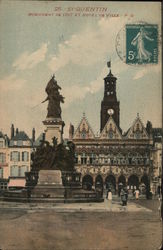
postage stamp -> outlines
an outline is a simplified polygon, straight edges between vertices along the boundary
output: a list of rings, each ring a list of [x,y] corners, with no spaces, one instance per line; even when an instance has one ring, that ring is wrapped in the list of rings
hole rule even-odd
[[[116,39],[115,45],[117,53],[121,60],[125,63],[132,65],[139,65],[158,64],[158,60],[159,48],[158,49],[159,42],[158,25],[145,23],[139,22],[141,23],[137,23],[127,24],[118,32]]]
[[[157,25],[145,24],[129,24],[127,25],[126,26],[126,63],[129,64],[157,64],[158,62],[158,27]]]

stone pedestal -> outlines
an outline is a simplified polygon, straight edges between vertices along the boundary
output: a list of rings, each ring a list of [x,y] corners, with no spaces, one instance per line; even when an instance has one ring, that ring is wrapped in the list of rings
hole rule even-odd
[[[65,191],[65,189],[62,183],[62,175],[60,170],[40,170],[39,172],[38,181],[37,185],[35,187],[32,191],[31,196],[33,198],[55,198],[64,199]]]
[[[46,118],[46,120],[42,123],[46,126],[45,133],[45,140],[49,142],[52,146],[52,140],[55,136],[58,140],[57,141],[58,144],[62,142],[63,138],[63,128],[65,124],[64,123],[60,118]]]

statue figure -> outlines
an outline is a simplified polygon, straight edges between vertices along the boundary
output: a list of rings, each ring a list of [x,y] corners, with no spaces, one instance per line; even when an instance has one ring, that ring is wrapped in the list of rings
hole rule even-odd
[[[60,96],[59,90],[61,90],[61,87],[58,85],[56,80],[54,74],[51,79],[48,83],[45,90],[48,96],[47,97],[42,103],[49,101],[47,111],[48,109],[47,118],[61,118],[61,109],[60,104],[61,102],[64,103],[64,98],[61,94]]]
[[[75,145],[71,142],[67,142],[67,148],[63,143],[57,144],[57,140],[54,136],[53,140],[53,144],[52,146],[46,141],[42,141],[39,147],[37,147],[36,151],[32,153],[31,157],[32,161],[33,162],[31,167],[32,171],[38,171],[42,169],[48,169],[66,171],[70,171],[74,170]]]

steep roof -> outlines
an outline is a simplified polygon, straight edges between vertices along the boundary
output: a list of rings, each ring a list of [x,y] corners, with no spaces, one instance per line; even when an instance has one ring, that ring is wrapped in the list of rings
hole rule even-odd
[[[25,141],[30,141],[30,139],[27,134],[23,131],[18,132],[13,138],[12,136],[12,140],[16,141],[20,140]]]
[[[85,113],[84,113],[82,118],[77,128],[74,133],[73,139],[91,139],[95,138],[94,132],[93,131],[86,117],[85,118]]]
[[[33,146],[37,146],[35,147],[40,146],[42,139],[43,141],[44,133],[41,133],[38,138],[37,138],[33,144]]]
[[[122,139],[122,136],[120,131],[114,120],[112,116],[110,116],[101,133],[100,138],[103,139]]]
[[[129,139],[149,139],[149,136],[144,126],[142,121],[141,120],[139,116],[139,114],[137,114],[137,116],[131,127],[129,129],[125,135],[126,138]]]

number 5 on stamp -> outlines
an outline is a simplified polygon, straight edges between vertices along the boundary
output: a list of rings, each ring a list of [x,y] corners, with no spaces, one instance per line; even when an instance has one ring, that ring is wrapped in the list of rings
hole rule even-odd
[[[126,63],[129,64],[157,64],[158,62],[158,27],[157,25],[149,24],[129,24],[127,25],[126,26]]]

